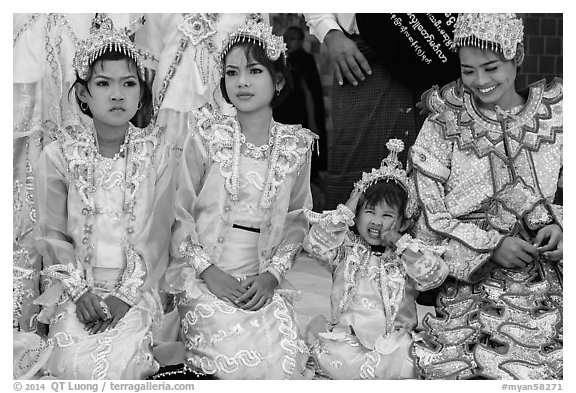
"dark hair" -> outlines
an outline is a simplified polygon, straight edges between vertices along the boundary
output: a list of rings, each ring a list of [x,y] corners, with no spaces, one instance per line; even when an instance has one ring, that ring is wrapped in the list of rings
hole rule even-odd
[[[401,216],[403,218],[407,202],[407,194],[403,187],[391,179],[387,180],[381,180],[374,184],[368,187],[359,200],[356,214],[358,214],[358,210],[365,206],[372,208],[380,204],[384,201],[390,206],[397,208]]]
[[[220,82],[220,87],[223,97],[227,103],[232,104],[227,93],[225,83],[225,60],[227,55],[233,48],[240,47],[244,48],[245,57],[249,59],[251,58],[265,67],[269,72],[275,84],[276,82],[276,77],[279,73],[286,83],[278,96],[275,94],[270,104],[273,109],[279,106],[289,94],[292,89],[293,84],[286,63],[284,54],[282,53],[278,59],[273,61],[267,57],[265,50],[261,47],[259,43],[255,42],[240,41],[240,42],[233,44],[224,57],[222,66],[224,70]]]
[[[303,31],[300,27],[296,26],[291,26],[287,28],[288,29],[284,32],[283,36],[285,40],[287,39],[288,35],[292,34],[290,33],[295,33],[294,35],[296,39],[300,40],[304,40],[305,36]]]
[[[109,61],[126,60],[136,68],[141,91],[140,92],[140,102],[142,103],[141,107],[130,121],[134,124],[138,123],[139,112],[149,110],[152,104],[152,94],[150,89],[144,79],[144,75],[141,75],[139,70],[134,60],[122,52],[108,50],[94,60],[90,66],[90,71],[86,80],[81,79],[76,71],[76,80],[69,91],[69,95],[77,84],[84,86],[89,93],[88,82],[91,78],[94,66],[99,62]],[[92,119],[93,115],[89,107],[84,110],[81,105],[81,101],[76,93],[75,95],[75,99],[82,112]]]

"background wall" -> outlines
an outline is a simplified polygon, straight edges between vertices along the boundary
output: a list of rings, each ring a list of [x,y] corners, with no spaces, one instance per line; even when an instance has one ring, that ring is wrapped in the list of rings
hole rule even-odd
[[[563,14],[523,14],[524,24],[525,41],[526,56],[517,79],[517,87],[521,88],[526,86],[531,83],[544,78],[548,81],[552,80],[554,76],[562,77],[563,73]]]

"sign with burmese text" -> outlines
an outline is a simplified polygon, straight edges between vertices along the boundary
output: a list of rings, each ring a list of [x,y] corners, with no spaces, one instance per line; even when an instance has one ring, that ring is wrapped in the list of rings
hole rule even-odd
[[[401,81],[414,87],[427,88],[435,84],[441,85],[453,81],[459,77],[459,65],[457,56],[451,49],[454,25],[456,21],[457,14],[453,13],[387,13],[383,14],[356,14],[359,32],[363,38],[373,49],[379,53],[381,59],[392,74]]]

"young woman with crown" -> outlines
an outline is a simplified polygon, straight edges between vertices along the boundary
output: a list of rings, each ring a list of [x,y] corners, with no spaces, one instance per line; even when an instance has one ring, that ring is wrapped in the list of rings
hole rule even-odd
[[[562,207],[553,204],[562,162],[563,138],[563,83],[557,78],[547,85],[544,80],[533,84],[525,91],[515,90],[516,73],[524,57],[522,21],[513,14],[460,14],[456,22],[453,46],[458,52],[461,65],[461,79],[442,88],[432,88],[422,98],[430,113],[411,151],[411,158],[418,197],[423,209],[418,236],[427,242],[444,244],[447,248],[444,258],[450,269],[450,274],[438,296],[436,317],[428,314],[423,323],[430,340],[427,344],[415,343],[413,350],[421,377],[431,379],[557,379],[563,376],[563,308],[562,303],[563,275]]]
[[[174,218],[175,183],[173,173],[172,148],[164,141],[164,130],[154,127],[141,129],[131,125],[137,112],[152,99],[143,79],[143,68],[138,54],[124,30],[115,30],[111,18],[98,13],[93,21],[89,37],[78,46],[73,62],[77,77],[73,88],[76,101],[84,114],[93,119],[88,127],[70,126],[59,129],[59,138],[44,149],[38,164],[36,180],[38,215],[34,245],[43,258],[42,283],[43,293],[35,302],[43,306],[38,320],[49,325],[48,339],[54,346],[47,368],[50,374],[59,379],[142,379],[158,371],[158,365],[153,356],[151,330],[163,312],[156,286],[168,262],[170,231]]]
[[[340,204],[337,209],[320,214],[306,211],[307,218],[313,225],[303,242],[303,248],[330,270],[333,282],[330,297],[332,308],[330,322],[322,315],[313,318],[307,328],[307,337],[319,376],[327,376],[332,379],[409,379],[415,377],[414,366],[410,353],[414,330],[418,323],[416,301],[419,291],[432,289],[440,285],[448,275],[448,269],[441,257],[443,247],[429,247],[409,234],[411,225],[419,212],[414,187],[396,156],[405,148],[401,140],[391,139],[386,143],[391,155],[382,161],[381,167],[363,175],[345,205]]]
[[[221,75],[217,59],[221,43],[228,34],[244,23],[251,14],[247,13],[151,13],[144,16],[145,20],[143,27],[135,33],[135,46],[143,55],[143,64],[149,72],[147,81],[152,84],[154,104],[150,120],[158,126],[167,126],[167,139],[181,151],[185,138],[195,125],[195,119],[190,112],[192,108],[198,108],[209,103],[213,109],[225,115],[234,116],[235,108],[227,103],[223,97],[219,85]],[[262,16],[268,20],[267,15]]]
[[[173,230],[171,263],[166,274],[167,291],[178,293],[184,291],[178,305],[186,351],[185,358],[187,366],[197,372],[223,379],[302,379],[309,352],[299,333],[290,298],[293,293],[283,278],[294,262],[308,227],[302,208],[311,208],[310,171],[311,147],[316,135],[300,126],[285,125],[275,122],[272,117],[272,108],[282,97],[286,82],[285,46],[282,37],[272,34],[272,26],[254,17],[226,37],[219,53],[222,75],[220,84],[224,98],[236,108],[236,117],[225,116],[205,107],[193,112],[198,124],[184,145],[176,203],[177,220]]]

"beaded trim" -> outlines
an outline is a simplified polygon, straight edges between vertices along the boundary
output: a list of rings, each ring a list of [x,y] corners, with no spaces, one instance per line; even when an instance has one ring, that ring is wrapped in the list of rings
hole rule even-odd
[[[89,290],[87,282],[84,278],[84,274],[77,268],[70,264],[65,265],[63,264],[56,264],[47,267],[41,271],[40,275],[59,280],[64,285],[69,296],[72,301],[75,302],[85,293]]]
[[[86,80],[90,74],[90,68],[98,57],[107,52],[116,52],[121,53],[130,58],[134,61],[137,67],[139,75],[144,77],[145,73],[140,56],[129,37],[132,32],[130,28],[118,29],[114,29],[113,22],[106,14],[97,13],[92,22],[89,37],[81,42],[76,46],[76,50],[73,61],[73,66],[78,75],[81,79]],[[135,24],[138,20],[131,22],[131,24]]]
[[[285,357],[282,363],[282,367],[285,374],[285,379],[290,379],[296,370],[296,357],[298,353],[305,354],[310,354],[303,340],[298,338],[298,334],[297,327],[290,315],[293,310],[289,309],[289,306],[285,300],[281,300],[280,295],[275,293],[273,300],[273,302],[276,306],[274,312],[275,318],[280,321],[279,331],[283,334],[280,344],[285,353]]]
[[[34,379],[31,374],[38,371],[44,362],[43,360],[52,352],[53,348],[52,340],[48,339],[49,340],[40,339],[38,344],[27,349],[16,358],[13,359],[13,374],[16,379]]]
[[[138,255],[131,248],[135,222],[134,210],[136,202],[136,197],[142,181],[149,175],[151,167],[155,160],[155,155],[160,145],[160,140],[165,131],[163,127],[149,127],[145,129],[138,129],[130,125],[127,134],[126,163],[124,185],[124,191],[123,212],[128,215],[124,249],[128,266],[124,273],[131,272],[135,275],[125,285],[118,288],[118,294],[131,304],[136,295],[134,286],[142,283],[141,278],[143,274],[143,263]],[[94,202],[94,195],[96,191],[96,180],[95,171],[99,154],[96,143],[95,132],[94,128],[82,129],[76,132],[72,127],[68,127],[61,132],[59,139],[61,150],[68,164],[68,171],[70,182],[74,184],[79,193],[84,206],[82,213],[85,217],[82,245],[85,249],[84,264],[90,265],[95,247],[91,242],[92,228],[95,216],[99,211]]]
[[[91,379],[96,380],[101,380],[108,379],[108,371],[110,367],[110,363],[107,357],[112,351],[112,340],[121,332],[117,329],[112,329],[104,333],[105,334],[97,339],[98,345],[90,355],[95,364],[94,368],[91,375]]]
[[[151,121],[151,125],[155,125],[158,117],[159,110],[162,104],[171,81],[175,74],[177,70],[183,54],[187,47],[189,42],[188,36],[184,36],[180,40],[177,51],[174,57],[172,62],[169,67],[166,75],[162,83],[160,90],[153,106],[153,111]]]
[[[457,21],[454,26],[454,40],[452,44],[452,49],[464,46],[471,46],[478,47],[485,50],[489,49],[493,51],[501,52],[506,60],[512,60],[516,54],[518,44],[522,43],[523,37],[523,25],[522,20],[512,13],[463,13],[458,15]]]
[[[241,139],[241,130],[238,121],[232,117],[213,112],[210,106],[206,105],[198,110],[192,111],[197,120],[196,131],[201,138],[202,143],[212,161],[219,163],[221,175],[226,179],[224,185],[233,202],[238,202],[239,176],[239,164],[242,144]],[[277,189],[283,182],[287,174],[298,170],[306,162],[311,145],[316,136],[308,130],[298,126],[289,126],[273,122],[271,126],[270,137],[272,141],[272,150],[269,157],[269,163],[263,188],[259,201],[259,205],[262,210],[267,210],[273,205],[277,197]]]
[[[302,243],[297,243],[293,244],[287,244],[279,247],[277,251],[273,257],[267,270],[273,269],[276,274],[273,275],[278,279],[279,283],[285,275],[288,270],[293,266],[295,259],[297,255],[300,251],[302,247]]]
[[[172,379],[170,377],[178,375],[186,375],[191,372],[197,378],[207,377],[207,375],[200,373],[194,369],[189,367],[185,362],[178,369],[167,371],[159,372],[148,378],[153,380]],[[182,379],[180,378],[173,378],[176,379]],[[165,367],[171,367],[170,365]]]
[[[125,249],[127,263],[127,267],[125,268],[120,281],[112,294],[114,296],[131,306],[135,305],[140,297],[141,293],[140,288],[143,284],[142,276],[143,278],[146,273],[144,264],[140,255],[136,253],[132,246],[127,246]]]
[[[194,268],[196,279],[209,267],[213,264],[213,263],[209,255],[203,249],[202,245],[193,242],[190,236],[187,236],[182,243],[179,248],[179,252],[184,258],[187,263]]]
[[[22,25],[16,32],[13,36],[13,47],[17,45],[16,44],[20,37],[29,27],[35,23],[38,18],[43,14],[40,13],[33,13]]]
[[[476,156],[480,158],[490,154],[494,154],[507,163],[508,158],[495,147],[502,141],[502,126],[500,122],[486,116],[476,105],[472,93],[463,87],[454,82],[440,89],[436,87],[429,89],[423,96],[422,100],[432,114],[428,119],[440,126],[446,139],[452,139],[458,143],[460,150],[472,150]],[[512,120],[507,122],[508,131],[516,133],[512,136],[518,141],[518,148],[537,151],[542,143],[554,143],[556,139],[556,134],[563,131],[563,126],[553,123],[556,106],[563,98],[563,81],[556,77],[549,85],[543,80],[530,85],[529,95],[525,106]],[[510,156],[516,156],[518,152],[512,151]]]
[[[224,72],[224,61],[227,54],[234,45],[239,42],[251,42],[257,44],[263,48],[269,60],[276,61],[281,55],[285,55],[287,48],[282,36],[278,36],[272,33],[273,27],[265,21],[261,14],[250,14],[246,19],[245,23],[238,27],[225,38],[217,57],[223,76]],[[284,56],[284,62],[286,62],[286,56]]]
[[[375,371],[379,365],[381,360],[381,354],[376,351],[370,351],[365,356],[365,361],[360,367],[359,373],[360,379],[364,379],[371,380],[376,378]]]
[[[343,204],[338,204],[336,210],[331,211],[327,211],[323,213],[319,213],[312,211],[309,209],[305,209],[304,213],[308,221],[312,224],[317,224],[324,228],[335,225],[344,224],[349,227],[353,226],[354,224],[355,213],[351,211],[348,207]]]

